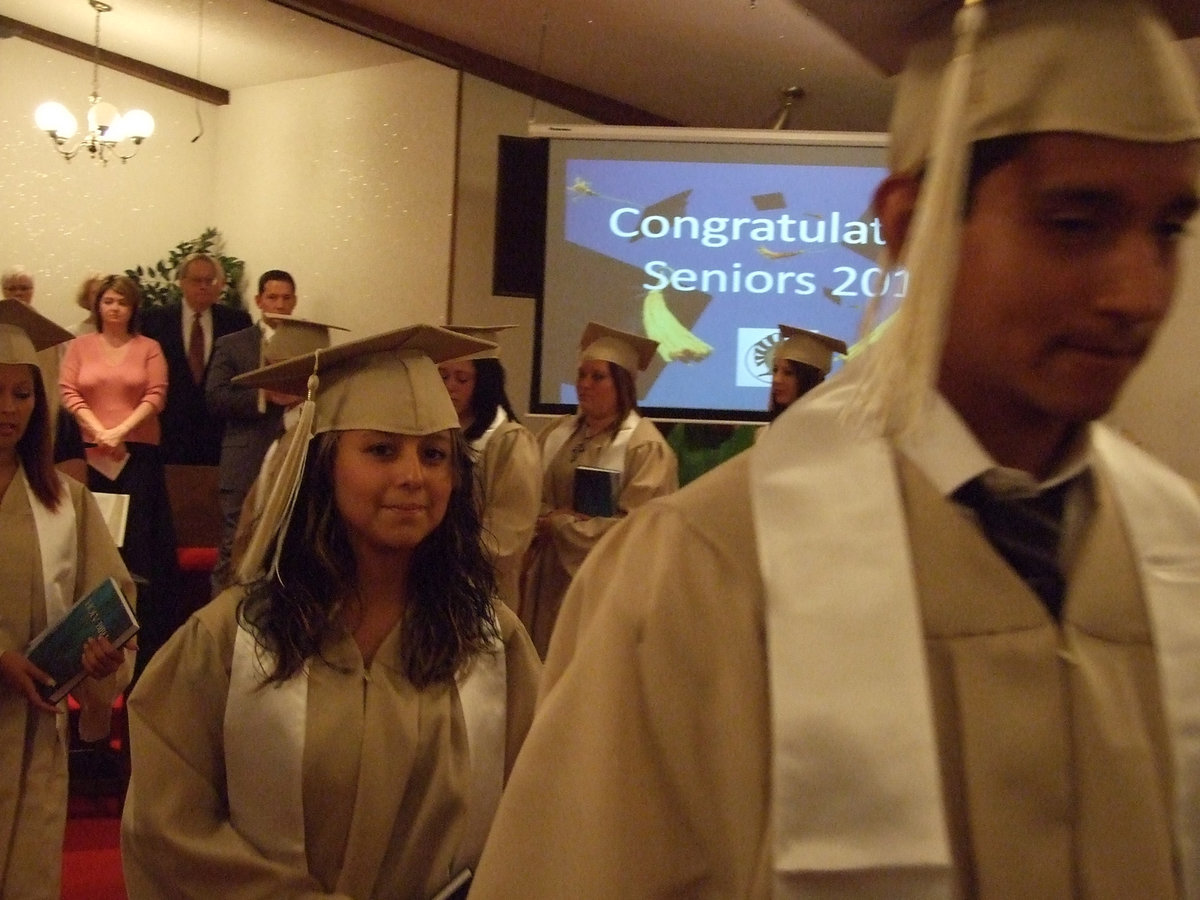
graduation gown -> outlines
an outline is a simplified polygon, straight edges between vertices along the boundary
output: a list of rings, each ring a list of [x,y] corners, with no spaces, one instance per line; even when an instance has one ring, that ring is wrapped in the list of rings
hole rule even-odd
[[[475,468],[481,491],[485,546],[495,565],[497,584],[501,599],[515,612],[519,609],[521,565],[532,538],[540,504],[541,472],[539,449],[532,433],[522,425],[505,418],[472,444],[479,452]],[[504,413],[498,408],[498,418]]]
[[[936,783],[951,851],[950,887],[925,881],[930,870],[892,868],[873,859],[850,859],[855,843],[827,837],[826,822],[802,792],[791,812],[808,826],[807,859],[819,861],[784,892],[777,884],[774,734],[767,648],[767,604],[750,496],[750,471],[758,446],[632,518],[588,559],[564,606],[547,658],[537,720],[500,806],[471,898],[766,897],[1185,897],[1177,872],[1197,869],[1196,848],[1178,837],[1170,761],[1185,739],[1165,726],[1155,645],[1144,602],[1143,561],[1134,557],[1105,472],[1097,472],[1096,508],[1072,572],[1061,631],[1031,592],[912,465],[898,459],[895,468],[919,601],[920,623],[939,764]],[[904,782],[916,761],[884,733],[868,747],[835,741],[842,717],[859,711],[817,699],[807,727],[815,782],[835,806],[883,761]],[[878,801],[880,820],[853,804],[841,811],[861,833],[905,821],[872,780],[864,791]],[[844,636],[824,635],[833,656],[878,624],[868,621]],[[879,685],[846,685],[860,709],[875,709]],[[836,577],[801,568],[799,578]],[[841,595],[844,608],[855,609],[853,593]]]
[[[122,853],[126,881],[132,899],[210,897],[216,888],[223,898],[431,898],[448,880],[462,833],[470,771],[465,727],[457,687],[441,685],[418,691],[392,663],[396,658],[399,627],[386,638],[367,669],[351,636],[330,642],[323,659],[310,660],[302,772],[302,798],[307,871],[269,860],[230,824],[223,733],[236,628],[235,609],[242,592],[235,587],[196,613],[158,654],[129,698],[133,770],[122,823]],[[507,667],[507,724],[504,772],[507,777],[530,722],[540,663],[512,613],[497,604]]]
[[[531,545],[521,592],[521,620],[544,658],[566,589],[590,550],[621,518],[656,497],[674,492],[678,487],[678,466],[676,456],[653,422],[639,417],[625,446],[616,517],[596,517],[578,520],[558,516],[550,520],[549,533],[536,537]],[[582,443],[582,451],[572,457],[581,440],[574,432],[556,448],[547,444],[556,431],[580,420],[574,415],[556,419],[537,436],[543,454],[542,513],[572,507],[574,470],[577,465],[610,467],[604,455],[615,435],[609,429]]]
[[[56,717],[32,708],[26,699],[0,687],[0,896],[57,900],[68,793],[68,746],[66,701]],[[20,471],[0,500],[0,651],[23,652],[29,641],[47,626],[44,568],[31,499]],[[135,597],[133,585],[96,503],[84,486],[65,477],[62,502],[74,508],[76,556],[61,562],[73,570],[72,599],[78,599],[110,576],[116,578],[132,601]],[[100,682],[87,678],[72,692],[81,705],[80,729],[85,740],[97,740],[107,735],[112,702],[130,679],[129,665]]]

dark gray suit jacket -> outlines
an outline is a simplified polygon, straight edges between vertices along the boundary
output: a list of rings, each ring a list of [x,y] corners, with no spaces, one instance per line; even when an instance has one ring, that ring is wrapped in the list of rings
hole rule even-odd
[[[216,340],[207,371],[205,394],[209,414],[225,423],[220,456],[219,490],[238,492],[243,498],[257,475],[268,446],[280,434],[284,407],[270,402],[265,404],[265,413],[258,410],[258,389],[233,385],[231,381],[235,376],[258,368],[261,364],[262,331],[257,324]]]

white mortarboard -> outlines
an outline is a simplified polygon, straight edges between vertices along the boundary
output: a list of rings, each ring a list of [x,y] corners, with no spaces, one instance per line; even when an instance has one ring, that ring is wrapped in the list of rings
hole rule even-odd
[[[296,430],[239,569],[240,580],[250,581],[267,571],[265,554],[273,539],[287,528],[302,475],[311,437],[324,432],[361,429],[420,436],[460,427],[458,417],[437,368],[437,363],[489,349],[493,344],[433,325],[414,325],[277,362],[235,377],[232,383],[305,396]]]
[[[831,370],[833,353],[846,354],[847,346],[844,341],[817,332],[783,324],[779,324],[781,339],[773,351],[775,359],[786,359],[811,366],[827,374]]]
[[[37,352],[70,340],[74,337],[70,332],[38,313],[29,305],[14,299],[0,300],[0,363],[38,365]]]
[[[444,326],[449,330],[491,342],[497,345],[493,348],[468,355],[462,359],[499,359],[500,355],[498,343],[499,333],[517,327],[513,324],[480,326],[472,325],[450,325]]]
[[[602,360],[614,363],[622,368],[632,376],[648,367],[658,347],[658,342],[644,336],[626,332],[592,321],[587,324],[580,340],[580,360]]]
[[[968,0],[955,16],[955,38],[942,28],[940,36],[916,43],[899,81],[891,127],[890,164],[893,171],[914,172],[924,167],[922,187],[900,263],[909,268],[908,293],[866,360],[869,369],[857,402],[860,411],[877,420],[885,433],[900,433],[912,425],[937,376],[945,335],[947,312],[957,273],[970,144],[978,140],[1025,134],[1069,132],[1133,141],[1168,143],[1200,139],[1200,102],[1195,73],[1159,10],[1169,6],[1192,35],[1200,30],[1200,4],[1172,0],[1020,0]],[[948,5],[930,0],[915,0],[914,19],[923,19]],[[820,0],[817,15],[825,15],[833,4]]]
[[[273,330],[264,347],[264,357],[267,362],[277,362],[329,348],[331,344],[330,330],[348,331],[343,327],[290,315],[267,314],[263,316]]]

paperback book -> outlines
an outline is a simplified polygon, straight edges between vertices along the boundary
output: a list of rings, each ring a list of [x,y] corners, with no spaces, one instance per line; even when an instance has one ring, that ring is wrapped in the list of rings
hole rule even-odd
[[[124,646],[137,632],[139,627],[130,604],[115,580],[110,577],[77,602],[61,620],[49,627],[31,641],[26,650],[27,658],[54,679],[54,686],[39,685],[39,690],[48,702],[57,703],[86,676],[82,663],[83,646],[92,637],[106,636],[114,647]]]

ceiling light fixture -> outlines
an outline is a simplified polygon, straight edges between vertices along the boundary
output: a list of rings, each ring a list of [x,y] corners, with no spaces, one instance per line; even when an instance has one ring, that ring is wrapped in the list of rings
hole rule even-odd
[[[105,164],[114,156],[124,161],[136,154],[143,140],[154,132],[154,119],[148,112],[135,108],[122,115],[114,105],[101,100],[99,92],[100,18],[102,13],[111,11],[113,7],[102,0],[87,0],[96,13],[93,64],[93,81],[87,116],[88,130],[73,142],[77,129],[77,120],[63,104],[52,101],[41,104],[35,112],[36,126],[50,136],[57,152],[69,161],[84,149],[95,159]]]

